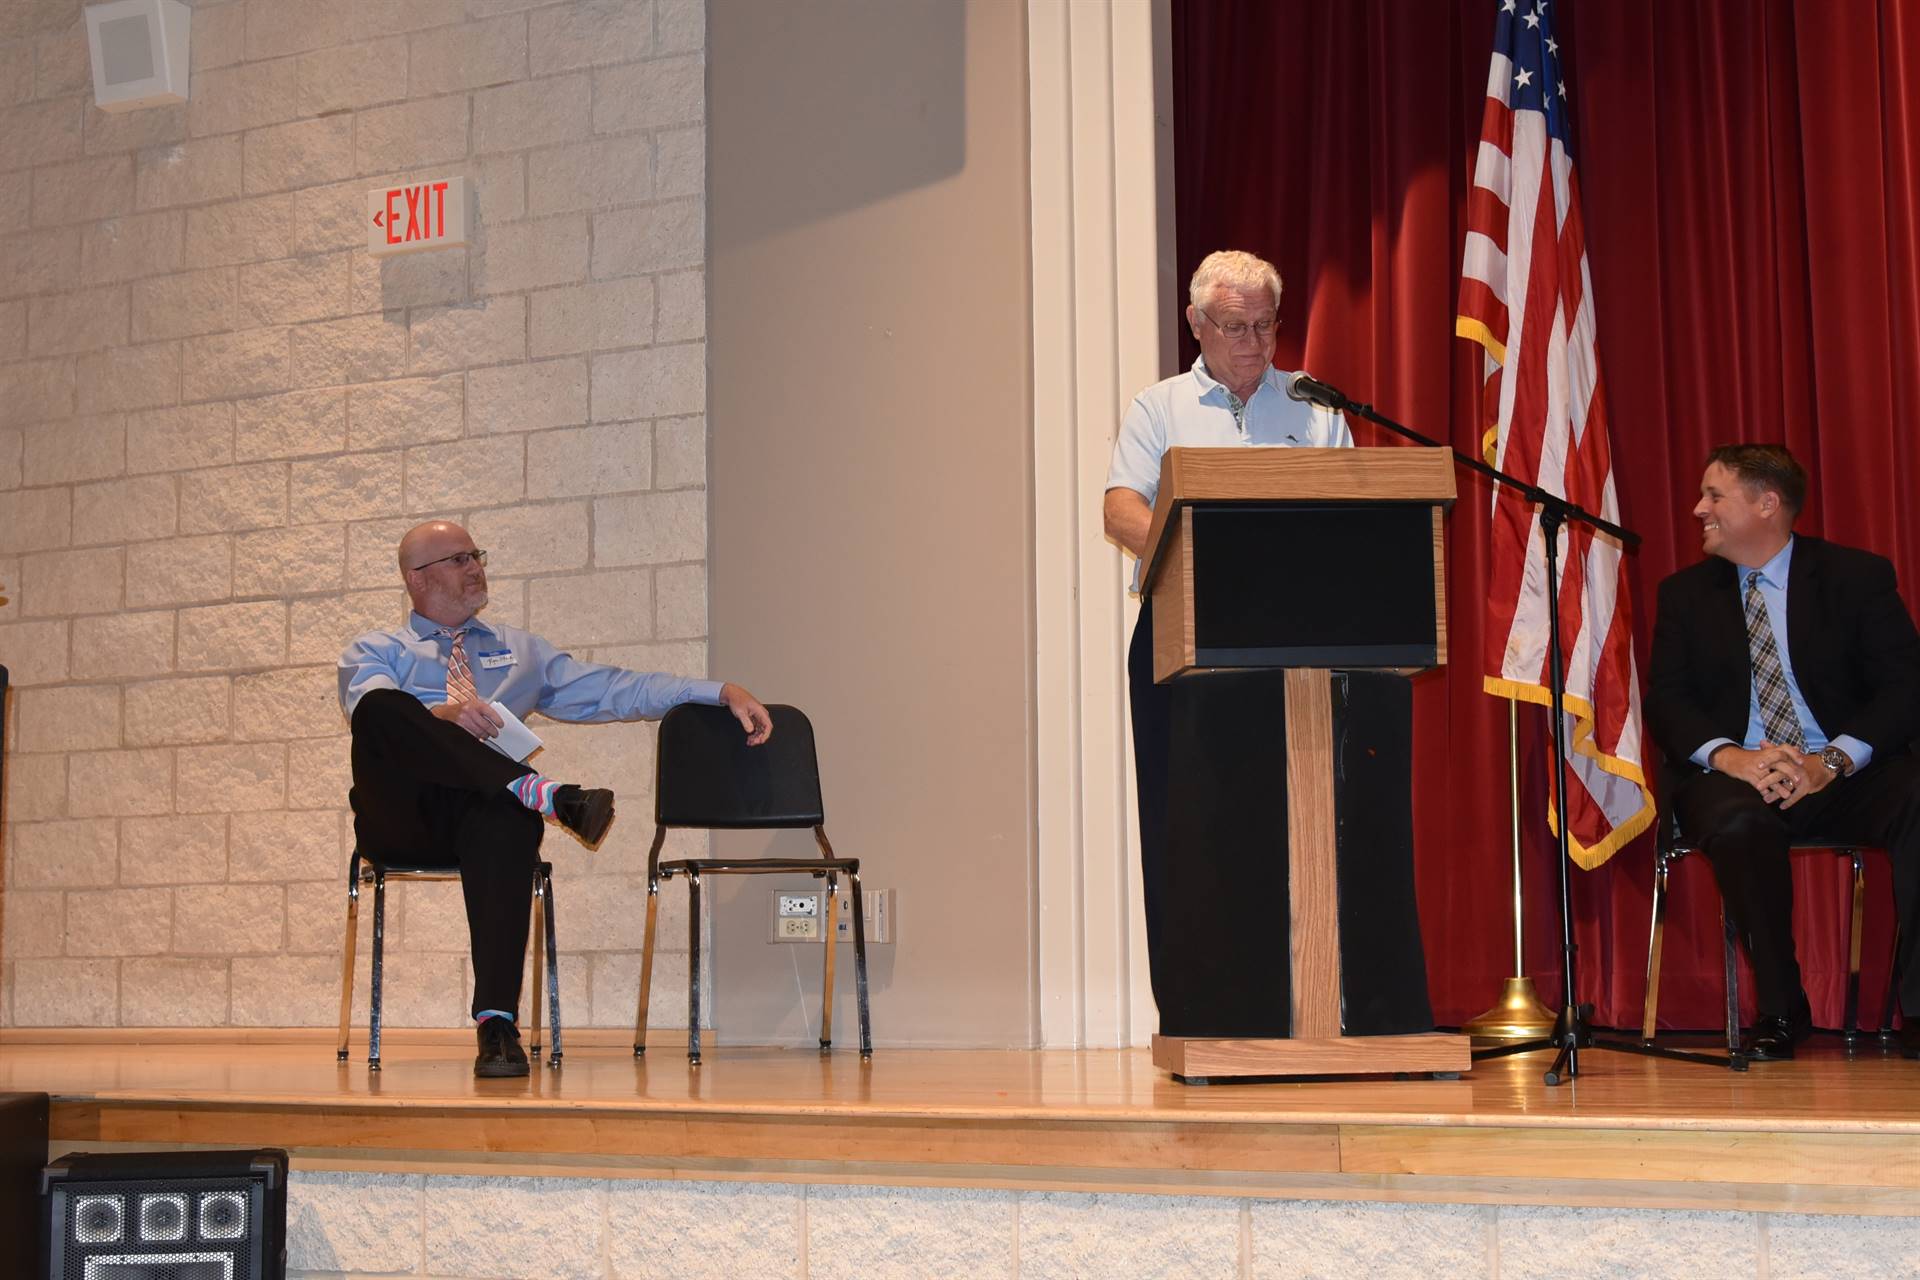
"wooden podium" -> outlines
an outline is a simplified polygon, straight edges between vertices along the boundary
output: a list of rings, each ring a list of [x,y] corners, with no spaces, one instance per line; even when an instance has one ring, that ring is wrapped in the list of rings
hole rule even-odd
[[[1445,662],[1444,508],[1455,499],[1452,457],[1445,449],[1174,448],[1164,456],[1141,588],[1153,601],[1155,679],[1162,683],[1194,671],[1234,668],[1285,668],[1291,980],[1289,1038],[1229,1039],[1155,1035],[1154,1064],[1182,1078],[1468,1071],[1470,1037],[1438,1034],[1343,1036],[1330,687],[1331,670],[1390,669],[1409,673]]]

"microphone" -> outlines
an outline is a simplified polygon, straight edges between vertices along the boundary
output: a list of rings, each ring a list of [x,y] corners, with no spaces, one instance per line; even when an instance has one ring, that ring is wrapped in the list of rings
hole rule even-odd
[[[1310,403],[1338,411],[1347,408],[1352,403],[1337,388],[1311,377],[1305,370],[1290,373],[1286,381],[1286,393],[1291,399]]]

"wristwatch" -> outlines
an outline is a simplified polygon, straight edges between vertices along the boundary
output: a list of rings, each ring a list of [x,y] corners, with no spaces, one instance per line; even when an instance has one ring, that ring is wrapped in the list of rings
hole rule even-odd
[[[1851,759],[1838,747],[1830,745],[1823,748],[1819,754],[1820,761],[1830,772],[1834,778],[1845,776],[1851,773],[1853,767]]]

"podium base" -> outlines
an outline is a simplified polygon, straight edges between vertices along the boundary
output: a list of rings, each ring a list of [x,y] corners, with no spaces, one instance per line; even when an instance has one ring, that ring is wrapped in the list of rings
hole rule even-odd
[[[1155,1065],[1186,1081],[1262,1077],[1435,1073],[1464,1073],[1471,1069],[1471,1039],[1464,1034],[1424,1033],[1420,1034],[1313,1038],[1227,1039],[1154,1035],[1151,1054]]]

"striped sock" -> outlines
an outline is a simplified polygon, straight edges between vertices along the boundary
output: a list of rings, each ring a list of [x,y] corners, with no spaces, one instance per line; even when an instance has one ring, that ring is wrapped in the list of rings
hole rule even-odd
[[[532,773],[518,778],[507,784],[508,788],[525,807],[545,815],[552,815],[554,811],[554,797],[560,785],[538,773]]]

